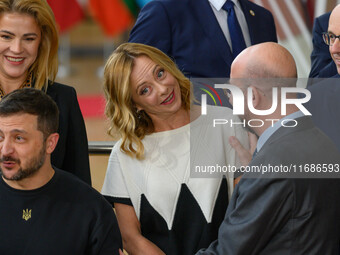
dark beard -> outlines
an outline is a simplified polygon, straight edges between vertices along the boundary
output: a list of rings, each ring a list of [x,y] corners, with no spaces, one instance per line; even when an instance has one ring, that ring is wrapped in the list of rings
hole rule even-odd
[[[45,161],[46,156],[45,153],[45,148],[46,148],[45,144],[44,144],[38,155],[30,160],[27,167],[24,170],[21,166],[15,175],[9,178],[8,178],[4,175],[3,174],[1,166],[0,167],[0,175],[2,175],[4,179],[12,181],[19,181],[25,178],[32,176],[41,168]],[[17,163],[17,164],[21,164],[19,159],[15,159],[9,156],[5,156],[5,157],[0,158],[0,162],[7,161],[13,161]]]

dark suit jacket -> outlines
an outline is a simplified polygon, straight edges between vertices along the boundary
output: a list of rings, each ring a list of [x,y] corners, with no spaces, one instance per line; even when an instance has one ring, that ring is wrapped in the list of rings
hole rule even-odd
[[[258,174],[257,177],[247,172],[236,187],[228,207],[225,218],[219,230],[218,240],[211,244],[205,251],[201,251],[197,254],[244,255],[260,254],[265,255],[285,255],[289,254],[300,255],[304,254],[313,255],[331,255],[338,254],[339,249],[340,231],[339,217],[340,213],[340,182],[338,178],[330,179],[324,178],[320,179],[310,178],[306,179],[296,178],[278,178],[279,174]],[[314,126],[310,117],[297,118],[298,123],[296,127],[278,129],[269,139],[255,157],[249,166],[288,165],[300,165],[316,163],[335,163],[340,164],[340,155],[333,144],[319,129]],[[294,174],[289,177],[296,177]]]
[[[233,59],[229,46],[208,1],[209,0],[154,0],[147,4],[140,12],[136,23],[131,32],[129,42],[135,42],[147,44],[158,48],[168,55],[172,57],[182,72],[189,77],[229,77],[231,64]],[[240,0],[241,5],[248,24],[251,43],[255,44],[267,41],[277,41],[275,25],[272,15],[269,11],[247,0]],[[250,10],[254,10],[255,16],[250,15]]]
[[[332,77],[337,74],[336,66],[333,61],[330,54],[329,50],[329,46],[325,44],[322,37],[322,33],[328,31],[328,25],[330,14],[330,12],[322,15],[316,18],[314,22],[313,30],[312,35],[313,33],[313,50],[311,54],[311,70],[309,76],[311,78],[327,78]]]
[[[130,34],[129,42],[141,43],[153,46],[161,50],[173,59],[181,71],[188,77],[229,77],[231,64],[234,58],[233,57],[228,44],[208,0],[153,0],[145,6],[140,12],[137,21]],[[262,42],[271,41],[277,42],[276,30],[272,14],[267,10],[247,0],[240,0],[248,26],[251,40],[251,44],[257,44]],[[196,91],[196,86],[194,87],[196,99],[200,99],[200,90]],[[221,98],[225,98],[221,89],[217,89]],[[230,106],[228,100],[225,100],[224,105]],[[255,13],[254,17],[250,14],[251,9]],[[209,97],[208,103],[213,104]]]
[[[304,105],[311,113],[314,124],[322,130],[336,145],[340,152],[340,75],[336,75],[334,78],[326,79],[308,88],[311,93],[311,100]]]
[[[52,84],[48,86],[47,93],[56,103],[59,109],[59,128],[58,130],[60,137],[56,148],[52,154],[52,164],[56,167],[72,173],[90,185],[91,185],[91,179],[89,163],[88,144],[84,120],[78,104],[75,88],[57,83]]]

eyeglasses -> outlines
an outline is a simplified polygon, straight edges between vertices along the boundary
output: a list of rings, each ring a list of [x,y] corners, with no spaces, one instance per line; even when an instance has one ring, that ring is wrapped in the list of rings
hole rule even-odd
[[[327,45],[331,46],[336,42],[334,41],[338,38],[340,41],[340,35],[337,36],[331,33],[326,32],[325,31],[322,35],[324,41]]]

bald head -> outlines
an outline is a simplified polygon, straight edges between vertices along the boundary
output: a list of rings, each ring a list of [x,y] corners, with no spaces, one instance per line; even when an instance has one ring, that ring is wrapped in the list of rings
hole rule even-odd
[[[333,25],[340,24],[340,4],[338,5],[332,10],[329,20],[329,25]]]
[[[294,59],[288,50],[276,43],[270,42],[258,44],[247,48],[238,55],[232,64],[231,69],[231,78],[297,78],[297,71]]]
[[[281,105],[281,90],[277,87],[296,87],[297,70],[294,59],[288,50],[276,43],[270,42],[259,44],[247,48],[236,57],[231,67],[231,83],[243,90],[244,98],[244,105],[248,106],[244,110],[244,115],[239,117],[248,121],[254,119],[259,119],[264,121],[268,119],[281,119],[283,115],[288,115],[299,110],[294,104],[287,104],[284,114],[281,111],[281,107],[276,107]],[[264,125],[257,127],[247,127],[252,130],[259,136],[271,125],[266,121]],[[296,98],[296,93],[285,93],[286,98]],[[230,100],[233,105],[233,97]],[[262,111],[268,111],[264,115]],[[276,91],[275,95],[272,91]],[[275,99],[276,105],[274,103]]]
[[[340,35],[340,5],[337,5],[333,10],[330,16],[328,30],[329,33],[335,35]],[[336,39],[332,46],[329,47],[329,50],[333,60],[337,68],[338,73],[340,73],[340,41]]]

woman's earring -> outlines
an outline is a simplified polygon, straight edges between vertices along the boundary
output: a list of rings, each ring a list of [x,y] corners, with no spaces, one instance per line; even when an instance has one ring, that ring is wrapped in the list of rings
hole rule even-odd
[[[142,117],[141,112],[142,111],[137,109],[136,112],[137,114],[137,118],[140,120]]]

